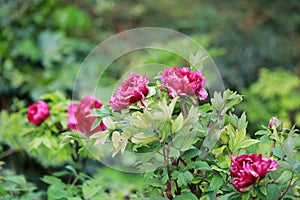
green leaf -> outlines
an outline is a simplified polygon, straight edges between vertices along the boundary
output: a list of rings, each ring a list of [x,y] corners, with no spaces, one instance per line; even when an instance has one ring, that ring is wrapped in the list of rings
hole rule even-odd
[[[236,194],[236,192],[232,192],[227,194],[226,194],[222,196],[218,197],[218,200],[228,200],[229,198],[230,197],[235,194]]]
[[[267,195],[266,199],[269,200],[274,200],[279,198],[280,194],[280,188],[275,184],[271,184],[267,186],[268,195]]]
[[[198,156],[200,152],[200,150],[195,148],[196,149],[190,149],[184,152],[184,154],[182,156],[183,159],[188,159]]]
[[[223,179],[221,176],[217,175],[214,175],[212,179],[209,186],[208,191],[218,191],[223,184],[224,184]]]
[[[250,198],[250,192],[247,192],[242,195],[242,200],[249,200]]]
[[[286,184],[290,179],[292,176],[292,172],[290,171],[284,171],[281,175],[281,176],[275,181],[281,185],[286,185]]]
[[[95,185],[94,185],[93,181],[89,180],[85,182],[82,187],[82,191],[85,199],[90,199],[94,196],[100,191],[101,191],[101,186]]]
[[[260,130],[256,132],[255,135],[264,135],[268,132],[265,130]]]
[[[197,195],[196,197],[193,193],[189,192],[183,192],[183,193],[175,197],[175,200],[198,200]]]
[[[11,182],[24,186],[26,185],[26,181],[25,177],[20,175],[21,176],[10,176],[4,177],[4,180],[7,181]]]
[[[143,132],[138,133],[134,134],[132,138],[131,139],[132,142],[136,144],[146,144],[151,143],[155,141],[158,141],[158,139],[155,134],[147,134]]]
[[[267,187],[265,186],[260,186],[259,189],[261,193],[265,196],[267,196]]]
[[[97,133],[96,133],[90,136],[91,139],[96,139],[95,144],[104,144],[109,136],[110,134],[110,133],[106,131],[102,131]]]
[[[186,172],[181,173],[178,175],[178,179],[177,182],[179,187],[180,187],[184,185],[186,186],[189,182],[190,184],[193,179],[193,174],[192,174],[188,171],[184,171]]]
[[[292,158],[293,157],[293,153],[295,146],[297,140],[296,139],[294,136],[294,134],[289,134],[287,138],[284,143],[284,151],[286,155],[288,158]]]
[[[102,120],[100,119],[102,118],[96,118],[93,123],[91,127],[91,131],[98,127],[100,124]]]
[[[274,156],[275,156],[281,159],[284,157],[284,153],[281,147],[280,146],[276,146],[278,147],[271,148],[272,153],[273,151]]]
[[[151,120],[148,112],[146,110],[144,113],[138,112],[134,112],[132,115],[132,124],[136,127],[140,128],[145,129],[149,128],[149,124],[151,124]]]
[[[279,161],[278,164],[279,167],[285,170],[290,171],[292,170],[292,165],[289,163],[285,161]]]
[[[243,141],[239,144],[239,148],[244,148],[248,147],[252,145],[261,142],[258,140],[252,139],[248,139]]]
[[[237,129],[239,130],[243,130],[247,128],[248,122],[246,120],[246,115],[244,111],[238,121],[238,125]]]
[[[210,167],[206,162],[202,161],[196,161],[195,164],[195,169],[200,170],[206,170],[211,171],[211,168]]]
[[[75,176],[77,176],[77,172],[76,171],[71,165],[67,165],[65,168],[72,172]]]
[[[177,132],[183,127],[184,123],[184,119],[182,114],[181,112],[177,118],[176,118],[175,122],[172,123],[172,132],[175,133]]]
[[[44,176],[42,179],[42,181],[48,184],[53,185],[64,185],[64,184],[59,178],[51,176]]]

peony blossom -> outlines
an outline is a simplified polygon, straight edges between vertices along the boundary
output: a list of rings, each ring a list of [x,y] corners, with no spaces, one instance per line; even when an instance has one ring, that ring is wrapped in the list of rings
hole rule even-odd
[[[280,124],[280,120],[275,117],[272,117],[269,122],[269,127],[271,128],[275,127],[275,128],[279,126]]]
[[[28,108],[27,118],[29,122],[36,125],[40,125],[50,114],[50,110],[49,107],[45,101],[40,100],[40,101],[37,102],[30,105]]]
[[[147,75],[143,76],[133,73],[131,73],[127,80],[122,83],[117,89],[112,97],[111,96],[110,103],[111,107],[115,110],[121,110],[134,103],[138,101],[143,100],[147,95],[149,91],[147,85],[149,81]]]
[[[191,72],[189,68],[180,68],[174,67],[172,68],[167,68],[163,71],[162,78],[162,82],[167,88],[169,92],[171,97],[173,98],[177,96],[197,96],[202,100],[206,99],[208,95],[207,91],[204,87],[206,80],[205,78],[199,70],[192,72]]]
[[[277,169],[278,165],[277,161],[262,157],[262,155],[254,154],[245,154],[235,158],[231,154],[231,159],[232,163],[230,167],[230,171],[231,175],[233,178],[232,183],[235,188],[236,189],[242,192],[246,192],[247,190],[245,188],[262,179],[266,176],[267,172],[269,172]]]
[[[89,116],[94,108],[100,109],[102,107],[102,103],[98,100],[90,96],[86,96],[81,100],[79,104],[78,103],[74,103],[69,106],[67,111],[69,115],[68,122],[68,128],[72,130],[76,130],[84,134],[92,134],[101,131],[106,130],[106,126],[101,122],[101,124],[93,130],[91,130],[92,125],[94,121],[97,117],[91,117]]]

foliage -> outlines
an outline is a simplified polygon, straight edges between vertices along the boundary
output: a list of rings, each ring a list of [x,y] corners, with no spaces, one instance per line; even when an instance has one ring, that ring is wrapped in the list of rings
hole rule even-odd
[[[0,88],[2,107],[9,109],[13,95],[23,98],[28,96],[35,100],[45,92],[53,92],[59,90],[65,92],[73,87],[73,79],[78,68],[83,58],[91,48],[91,43],[81,37],[90,26],[87,14],[77,7],[72,5],[64,5],[59,1],[54,1],[50,0],[44,1],[21,1],[15,0],[1,3],[0,10],[1,15],[0,26],[1,30],[0,35],[1,40],[0,45]]]
[[[299,198],[299,138],[293,129],[284,128],[276,131],[265,127],[253,134],[263,124],[267,124],[267,120],[273,116],[278,116],[286,127],[299,123],[299,69],[298,60],[299,23],[299,2],[295,0],[280,2],[250,1],[210,1],[204,0],[197,2],[191,0],[174,2],[168,1],[154,1],[86,0],[82,1],[54,0],[12,0],[8,1],[2,0],[0,6],[0,159],[5,161],[4,169],[0,169],[0,197],[6,199],[41,199],[67,195],[87,199],[98,195],[102,198],[113,199],[135,198],[146,199],[161,199],[166,188],[166,183],[171,180],[171,193],[175,196],[176,183],[182,191],[175,199],[197,199],[190,191],[190,187],[196,185],[207,196],[217,196],[221,199],[233,198],[246,199],[256,194],[252,190],[245,195],[233,190],[228,173],[230,161],[228,156],[230,152],[247,153],[259,153],[279,161],[278,171],[269,173],[265,181],[275,180],[269,184],[263,181],[253,189],[263,198],[275,199],[287,190],[286,199]],[[219,66],[226,85],[236,89],[247,87],[240,93],[245,94],[246,103],[237,107],[246,111],[250,121],[249,126],[251,131],[246,133],[242,127],[246,127],[246,114],[233,114],[234,107],[218,116],[219,106],[234,102],[234,98],[223,101],[233,93],[217,94],[210,104],[201,103],[192,109],[191,102],[187,107],[187,111],[199,115],[200,123],[187,120],[186,116],[180,114],[180,101],[176,101],[171,117],[163,122],[169,121],[174,126],[162,126],[161,121],[152,117],[151,111],[144,112],[144,108],[133,106],[124,115],[126,123],[135,124],[128,132],[145,131],[144,120],[149,120],[163,132],[158,136],[149,131],[146,136],[141,133],[126,135],[120,131],[125,127],[120,127],[114,135],[116,157],[120,155],[122,150],[137,152],[150,151],[158,152],[169,143],[171,128],[179,131],[173,135],[187,134],[188,122],[195,125],[192,139],[188,140],[177,150],[177,144],[171,145],[170,156],[188,163],[187,167],[180,161],[178,166],[173,166],[172,159],[167,160],[173,173],[170,177],[164,167],[157,169],[152,165],[153,172],[144,173],[144,178],[149,179],[152,186],[143,191],[140,181],[135,182],[131,177],[138,178],[132,175],[117,174],[101,167],[98,174],[96,169],[84,174],[88,167],[85,163],[95,159],[90,151],[96,140],[97,146],[107,140],[112,140],[112,134],[108,131],[104,135],[96,134],[91,137],[67,130],[67,106],[71,103],[69,99],[73,84],[73,80],[80,65],[88,53],[96,44],[114,34],[131,28],[153,26],[170,28],[189,35],[206,48]],[[169,66],[188,66],[187,62],[170,53],[152,50],[138,51],[118,58],[104,74],[103,81],[106,86],[110,85],[107,95],[113,90],[112,82],[134,67],[147,63],[162,63]],[[39,128],[26,122],[26,111],[25,106],[40,98],[46,100],[51,108],[51,116]],[[165,96],[157,88],[155,94],[146,100],[159,102],[161,107],[153,103],[148,104],[149,108],[157,109],[160,113],[169,109],[171,101],[167,95],[159,101],[153,97]],[[204,137],[213,127],[206,127],[212,122],[216,122],[216,128],[219,137],[211,138],[215,146],[208,140],[204,140],[202,149],[199,148]],[[112,119],[118,115],[104,106],[102,110],[94,112],[108,123],[115,124],[106,117],[112,115]],[[39,178],[49,181],[48,188],[41,186]],[[260,74],[261,78],[251,88],[247,88]],[[272,73],[274,66],[282,69]],[[180,141],[180,136],[173,137],[174,141]],[[125,180],[130,180],[133,184],[129,186]],[[268,70],[258,70],[264,65]],[[151,158],[144,157],[145,164]],[[27,173],[29,167],[35,173]],[[62,94],[50,93],[59,90]],[[234,140],[238,134],[241,140]],[[94,125],[100,124],[99,118]],[[152,88],[159,86],[153,83]],[[216,102],[224,102],[217,106]],[[73,166],[65,169],[65,165]],[[204,154],[208,155],[203,161]]]
[[[210,103],[197,105],[197,99],[191,96],[170,98],[168,91],[162,89],[162,84],[159,80],[148,87],[151,92],[141,103],[136,103],[121,111],[114,111],[109,107],[105,107],[95,110],[91,115],[100,117],[96,123],[100,124],[101,118],[108,129],[90,136],[85,139],[89,145],[85,146],[111,144],[112,156],[129,151],[142,154],[135,166],[137,171],[150,171],[145,174],[152,189],[168,199],[193,198],[207,199],[205,198],[244,199],[266,199],[270,194],[280,199],[287,195],[294,199],[298,196],[297,189],[292,192],[291,188],[299,187],[298,177],[300,174],[299,149],[299,137],[294,129],[285,129],[277,130],[277,126],[257,132],[257,139],[250,138],[246,133],[247,124],[245,112],[240,117],[232,113],[233,107],[241,102],[242,97],[234,92],[227,90],[223,94],[215,93]],[[279,166],[277,172],[270,172],[267,177],[256,182],[248,187],[245,193],[237,192],[230,182],[230,155],[251,154],[260,154],[267,157],[271,157],[279,162]]]
[[[75,153],[71,144],[66,145],[62,144],[63,137],[62,133],[68,131],[67,126],[67,115],[66,110],[70,101],[65,99],[64,95],[60,93],[45,94],[40,98],[48,102],[50,109],[51,116],[40,126],[36,126],[28,123],[25,116],[26,116],[27,109],[22,109],[9,115],[6,111],[2,111],[0,117],[1,128],[0,135],[0,139],[1,143],[7,145],[15,151],[25,151],[27,154],[36,159],[43,165],[48,166],[58,166],[66,162],[70,162],[71,160],[70,154]]]
[[[23,200],[40,199],[40,198],[43,194],[42,190],[38,192],[36,190],[36,186],[32,183],[26,181],[25,177],[22,175],[16,175],[13,171],[6,169],[2,169],[3,162],[0,162],[0,184],[1,182],[0,189],[0,195],[2,199],[19,199]]]
[[[288,127],[294,124],[300,124],[300,117],[299,113],[300,109],[300,80],[298,76],[290,73],[284,70],[278,69],[273,71],[266,69],[261,69],[259,78],[257,82],[251,85],[249,89],[246,89],[241,92],[245,95],[245,103],[241,104],[240,110],[245,110],[248,114],[249,120],[251,120],[253,129],[259,128],[262,122],[265,124],[267,123],[267,119],[269,119],[273,116],[277,115]]]

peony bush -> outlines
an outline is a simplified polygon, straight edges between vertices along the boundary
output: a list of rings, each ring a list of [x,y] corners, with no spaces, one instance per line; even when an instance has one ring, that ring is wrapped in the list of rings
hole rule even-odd
[[[145,75],[131,74],[116,90],[110,101],[111,107],[95,109],[91,116],[99,116],[97,124],[102,119],[107,129],[88,137],[89,145],[96,145],[112,144],[111,152],[112,158],[127,151],[135,153],[141,157],[134,166],[136,170],[144,173],[149,185],[148,190],[154,191],[157,195],[167,199],[283,199],[288,198],[295,199],[299,198],[299,174],[300,170],[299,155],[299,136],[296,129],[278,128],[283,125],[276,117],[270,119],[269,127],[264,126],[263,129],[251,134],[254,138],[247,134],[247,127],[246,114],[237,115],[233,113],[234,107],[242,101],[242,97],[235,92],[228,90],[223,93],[214,93],[209,103],[202,101],[209,96],[205,87],[206,80],[200,71],[187,68],[170,67],[165,69],[162,73],[161,79],[152,83],[148,83],[149,78]]]
[[[77,102],[73,102],[59,93],[47,94],[43,95],[40,100],[11,115],[1,111],[1,132],[0,137],[2,142],[17,151],[25,152],[39,161],[46,167],[65,166],[65,170],[56,172],[51,175],[47,174],[40,180],[49,185],[46,192],[36,192],[36,186],[27,191],[27,184],[14,186],[23,190],[12,189],[10,179],[1,178],[0,195],[8,199],[12,195],[22,198],[23,193],[35,199],[45,196],[49,199],[125,199],[108,192],[109,182],[101,182],[97,176],[91,177],[83,173],[88,166],[88,160],[101,161],[103,155],[109,154],[113,162],[117,162],[120,157],[124,156],[126,163],[130,163],[131,170],[143,174],[145,189],[135,188],[135,193],[127,193],[126,199],[196,199],[221,199],[300,199],[300,159],[299,150],[300,146],[298,129],[285,127],[284,123],[275,117],[271,118],[268,125],[254,133],[247,132],[247,124],[246,113],[236,113],[234,107],[242,101],[242,96],[231,90],[209,94],[206,85],[206,79],[202,72],[191,67],[170,67],[165,69],[154,79],[145,75],[131,73],[127,79],[119,85],[108,102],[101,102],[96,98],[88,95]],[[125,157],[132,154],[134,157]],[[15,133],[20,134],[16,138]]]

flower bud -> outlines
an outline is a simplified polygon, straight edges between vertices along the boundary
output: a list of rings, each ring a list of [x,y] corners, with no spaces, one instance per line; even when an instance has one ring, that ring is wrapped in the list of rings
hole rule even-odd
[[[272,117],[269,122],[269,127],[271,128],[275,127],[276,129],[280,124],[281,123],[280,120],[275,117]]]

